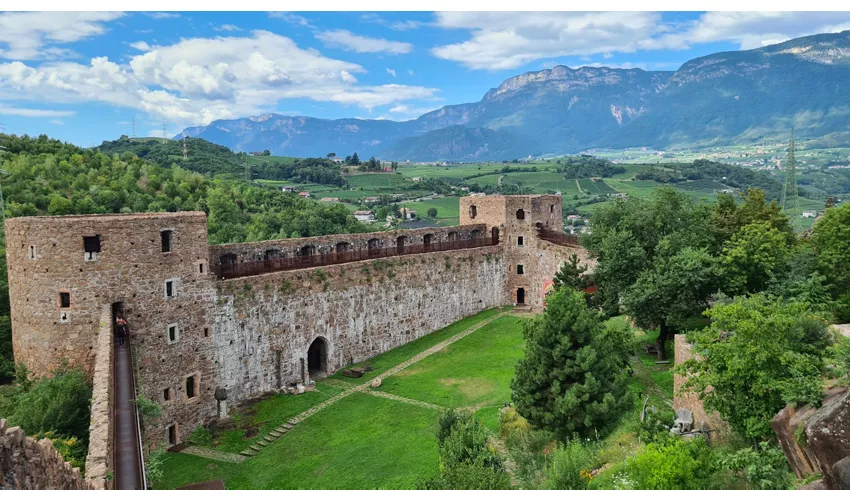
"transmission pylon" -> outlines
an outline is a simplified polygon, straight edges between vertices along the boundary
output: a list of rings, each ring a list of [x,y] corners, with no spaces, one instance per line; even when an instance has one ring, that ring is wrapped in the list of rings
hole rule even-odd
[[[789,144],[789,150],[787,159],[785,181],[783,187],[781,203],[783,210],[788,218],[792,228],[796,231],[802,230],[801,221],[802,212],[800,207],[798,189],[796,178],[796,167],[795,148],[794,131],[792,128],[791,138]]]
[[[165,119],[163,119],[162,124],[162,130],[163,138],[163,142],[166,142],[167,140],[167,124]]]

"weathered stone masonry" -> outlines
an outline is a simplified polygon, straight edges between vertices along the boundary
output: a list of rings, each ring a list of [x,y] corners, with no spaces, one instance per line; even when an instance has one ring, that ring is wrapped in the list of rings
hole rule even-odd
[[[562,232],[561,199],[557,196],[495,196],[462,198],[460,227],[292,239],[233,245],[208,246],[205,213],[143,214],[17,218],[6,220],[8,263],[15,357],[38,375],[45,375],[67,360],[97,379],[92,429],[99,441],[111,432],[101,419],[110,386],[101,382],[104,369],[99,357],[105,343],[102,326],[114,310],[123,310],[137,355],[139,392],[164,407],[159,427],[145,427],[147,445],[157,446],[168,441],[168,427],[173,426],[175,443],[183,440],[194,428],[217,415],[215,389],[227,389],[229,404],[308,379],[313,356],[323,356],[323,371],[332,372],[352,362],[358,362],[415,339],[483,309],[517,302],[517,289],[525,289],[525,303],[536,307],[543,303],[543,288],[563,260],[582,249],[555,245],[537,238],[538,226]],[[319,254],[397,245],[400,237],[406,246],[493,236],[499,244],[474,248],[405,255],[220,280],[210,269],[225,256],[238,263],[301,255],[305,247]],[[99,446],[97,471],[102,474],[108,454]],[[316,354],[310,348],[316,341],[324,347]]]

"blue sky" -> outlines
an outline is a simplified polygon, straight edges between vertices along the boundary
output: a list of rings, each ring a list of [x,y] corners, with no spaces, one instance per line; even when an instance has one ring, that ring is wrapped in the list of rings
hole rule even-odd
[[[720,51],[754,48],[804,35],[850,29],[850,13],[618,12],[505,13],[501,12],[272,12],[228,13],[224,12],[38,13],[0,13],[0,122],[7,133],[48,134],[86,147],[130,133],[135,118],[137,135],[161,135],[163,119],[171,136],[185,127],[271,112],[329,118],[411,119],[445,105],[476,101],[508,77],[561,64],[573,67],[588,65],[673,71],[689,59]]]

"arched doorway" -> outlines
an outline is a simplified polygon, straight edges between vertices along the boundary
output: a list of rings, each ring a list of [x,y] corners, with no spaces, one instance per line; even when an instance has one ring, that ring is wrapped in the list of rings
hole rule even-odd
[[[406,236],[401,236],[397,237],[396,242],[396,250],[398,255],[403,255],[404,253],[404,249],[406,241]]]
[[[521,288],[517,288],[516,297],[516,301],[517,305],[521,305],[525,304],[525,292],[524,288],[520,287]]]
[[[327,377],[327,342],[322,338],[320,337],[315,339],[309,347],[307,357],[308,363],[308,371],[311,379],[315,380]]]
[[[429,233],[424,235],[423,241],[425,249],[425,251],[429,251],[433,243],[435,238],[434,234]]]
[[[497,245],[499,242],[499,230],[497,227],[493,227],[491,230],[492,244]]]

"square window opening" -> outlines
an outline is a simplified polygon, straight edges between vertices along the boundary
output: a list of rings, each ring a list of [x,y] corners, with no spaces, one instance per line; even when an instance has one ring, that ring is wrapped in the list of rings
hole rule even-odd
[[[516,274],[519,275],[523,275],[524,273],[524,266],[522,265],[517,265],[516,268]]]
[[[517,220],[524,220],[525,218],[525,213],[523,209],[520,209],[516,211],[516,216]]]
[[[59,295],[60,308],[69,308],[70,306],[70,293],[68,292],[60,292]]]
[[[523,246],[524,244],[524,237],[522,236],[518,236],[517,241],[517,245],[519,246]]]
[[[171,399],[171,397],[170,388],[165,388],[163,391],[163,400],[166,401],[170,401]]]
[[[84,250],[85,261],[92,261],[97,259],[97,255],[101,252],[101,242],[100,235],[93,236],[83,236]]]

